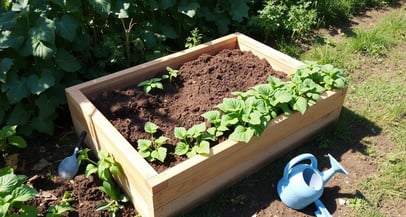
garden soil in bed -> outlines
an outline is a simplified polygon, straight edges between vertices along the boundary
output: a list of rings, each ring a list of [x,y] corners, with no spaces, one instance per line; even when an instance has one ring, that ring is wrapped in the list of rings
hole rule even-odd
[[[136,84],[130,87],[103,92],[91,100],[95,105],[130,143],[137,149],[137,139],[148,139],[150,136],[144,132],[144,124],[148,121],[155,123],[159,128],[162,135],[171,138],[167,145],[168,155],[165,164],[155,162],[151,164],[158,173],[186,159],[173,154],[176,141],[173,135],[174,127],[183,127],[187,129],[194,125],[205,121],[201,115],[209,110],[213,110],[216,105],[222,102],[224,98],[233,97],[232,92],[237,91],[245,91],[254,86],[261,83],[266,83],[269,76],[277,77],[286,80],[286,73],[274,70],[266,60],[259,58],[250,52],[236,49],[225,49],[214,55],[204,54],[195,60],[184,63],[179,69],[178,77],[171,82],[167,79],[162,82],[164,86],[163,90],[155,89],[147,94]],[[155,76],[160,77],[164,72]]]

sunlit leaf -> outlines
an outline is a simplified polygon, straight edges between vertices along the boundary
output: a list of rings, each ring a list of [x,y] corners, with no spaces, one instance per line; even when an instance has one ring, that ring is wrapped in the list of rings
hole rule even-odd
[[[51,87],[55,84],[55,79],[52,73],[47,71],[43,71],[39,78],[36,74],[32,74],[28,77],[27,81],[27,85],[33,95],[34,94],[38,95],[40,94],[47,89]]]

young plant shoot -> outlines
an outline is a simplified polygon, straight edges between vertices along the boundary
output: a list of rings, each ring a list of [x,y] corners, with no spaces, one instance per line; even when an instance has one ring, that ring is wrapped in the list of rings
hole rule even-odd
[[[163,163],[165,160],[167,153],[167,148],[162,146],[169,138],[164,136],[160,136],[157,138],[155,138],[155,135],[159,129],[157,125],[151,122],[147,122],[144,127],[145,132],[149,133],[150,135],[150,139],[141,139],[137,140],[138,148],[140,155],[147,159],[148,161],[152,162],[156,160],[158,160]]]

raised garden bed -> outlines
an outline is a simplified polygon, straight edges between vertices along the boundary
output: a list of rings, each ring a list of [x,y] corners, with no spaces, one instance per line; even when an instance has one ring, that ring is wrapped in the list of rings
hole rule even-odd
[[[260,137],[255,137],[248,143],[227,140],[211,147],[209,156],[198,155],[164,169],[159,172],[142,157],[128,140],[114,127],[112,122],[90,101],[110,91],[126,88],[153,77],[165,70],[167,66],[177,69],[186,62],[194,60],[203,54],[213,55],[225,49],[238,49],[242,51],[250,51],[255,55],[268,61],[273,69],[287,73],[293,73],[302,63],[244,35],[235,33],[196,47],[183,51],[93,80],[66,89],[70,109],[74,126],[77,132],[85,130],[89,133],[86,142],[94,151],[103,149],[111,153],[123,168],[123,174],[116,178],[122,187],[131,198],[134,205],[141,215],[145,217],[174,215],[196,205],[218,189],[255,171],[265,164],[301,143],[307,138],[328,124],[336,120],[339,116],[347,89],[326,91],[316,103],[310,107],[303,115],[297,112],[287,116],[281,115],[271,121]]]

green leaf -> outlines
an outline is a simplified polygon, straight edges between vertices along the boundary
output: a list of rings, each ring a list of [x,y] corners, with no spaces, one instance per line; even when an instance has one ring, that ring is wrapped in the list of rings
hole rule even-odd
[[[20,186],[13,190],[11,194],[13,195],[13,199],[12,202],[17,202],[15,201],[23,202],[27,201],[35,197],[38,193],[36,190],[27,185],[20,185]]]
[[[61,17],[56,19],[55,25],[56,27],[56,33],[67,40],[71,42],[75,39],[76,34],[76,30],[78,26],[78,22],[70,15],[66,14]]]
[[[9,58],[2,58],[0,62],[0,82],[5,83],[7,78],[7,73],[11,68],[11,67],[13,64],[13,60]]]
[[[81,65],[79,61],[75,57],[65,50],[63,49],[58,49],[55,58],[55,63],[63,70],[69,72],[74,72],[79,70],[80,68],[81,70]]]
[[[26,85],[26,78],[24,77],[18,78],[17,73],[10,71],[12,72],[8,73],[7,82],[3,84],[2,83],[1,89],[3,92],[7,91],[6,94],[9,101],[12,104],[19,102],[24,98],[29,97],[30,93]]]
[[[107,181],[103,181],[103,183],[101,187],[99,187],[99,189],[108,195],[114,200],[117,200],[118,198],[118,192],[117,194],[115,187],[112,185],[113,184]]]
[[[11,31],[5,30],[0,32],[0,49],[3,49],[11,47],[17,49],[23,44],[24,40],[24,36],[19,35],[16,33]]]
[[[253,136],[255,131],[253,129],[244,127],[242,126],[237,126],[234,130],[232,134],[230,134],[229,138],[234,141],[239,142],[241,141],[242,142],[248,143]]]
[[[53,116],[56,110],[57,104],[52,99],[48,98],[48,96],[44,94],[42,94],[36,99],[35,103],[38,107],[39,108],[39,112],[38,116],[42,118],[48,118]]]
[[[215,124],[220,122],[221,116],[219,111],[215,110],[210,110],[212,111],[208,111],[201,115],[203,117],[208,120],[209,123],[211,123]]]
[[[183,142],[178,142],[175,148],[175,154],[180,155],[184,155],[189,152],[189,145]]]
[[[302,114],[304,114],[308,107],[308,102],[306,98],[299,96],[297,100],[293,105],[293,109],[300,112]]]
[[[152,134],[156,133],[159,128],[157,125],[152,122],[149,122],[149,121],[145,123],[144,128],[145,132],[150,133],[148,134]]]
[[[111,5],[110,1],[106,0],[91,0],[89,1],[95,9],[97,13],[101,14],[102,15],[109,15],[111,11]]]
[[[139,150],[139,154],[144,158],[149,158],[151,154],[150,150]]]
[[[152,157],[155,159],[157,159],[162,162],[164,162],[165,159],[167,154],[167,149],[164,147],[159,147],[161,148],[157,148],[159,149],[157,150],[152,151],[151,156]]]
[[[0,29],[5,30],[10,30],[15,26],[16,22],[16,21],[20,16],[21,14],[13,11],[9,11],[5,12],[3,10],[1,14],[0,12]]]
[[[19,217],[37,217],[38,213],[39,213],[38,209],[34,206],[28,205],[23,205],[19,207],[20,211],[19,209],[20,214]]]
[[[47,89],[51,87],[55,84],[55,79],[52,73],[47,71],[43,71],[39,78],[36,74],[32,74],[28,77],[27,81],[27,85],[33,95],[34,94],[39,95]]]
[[[111,174],[115,175],[119,175],[121,174],[121,170],[119,166],[115,164],[114,164],[110,166],[109,170],[111,173]]]
[[[160,146],[164,144],[165,142],[169,140],[169,138],[164,136],[160,136],[159,138],[155,140],[156,144],[158,144]]]
[[[200,7],[200,4],[198,2],[182,0],[178,7],[178,12],[182,13],[188,16],[188,17],[193,18],[195,16],[196,12]]]
[[[15,136],[11,136],[8,141],[9,143],[10,144],[20,148],[26,148],[27,146],[27,145],[24,139],[20,136],[19,136],[13,135]]]
[[[32,127],[39,132],[51,135],[54,133],[54,119],[56,115],[57,114],[47,114],[51,116],[46,117],[42,116],[36,116],[32,118],[31,123]]]
[[[175,137],[179,139],[185,139],[187,136],[187,130],[183,127],[175,127],[174,132]]]
[[[15,133],[16,135],[16,131],[17,125],[12,125],[14,126],[8,125],[7,125],[3,127],[0,132],[0,139],[5,139],[14,135]]]
[[[233,1],[230,5],[230,11],[232,15],[232,18],[234,21],[241,22],[243,21],[243,18],[247,18],[248,16],[249,7],[247,6],[246,1],[247,0],[241,0],[237,1]]]
[[[10,194],[13,190],[14,189],[19,186],[24,179],[23,177],[20,177],[12,173],[8,174],[7,174],[0,176],[0,195],[3,195]]]
[[[29,0],[17,0],[12,6],[11,10],[14,11],[21,12],[28,11],[29,7]]]
[[[244,105],[242,100],[234,98],[224,98],[222,103],[216,106],[218,108],[224,112],[237,112],[242,110],[243,106]]]
[[[277,90],[277,92],[276,90],[274,94],[275,100],[279,103],[287,103],[291,101],[293,97],[292,98],[292,94],[285,90]]]
[[[151,147],[152,143],[150,140],[144,139],[139,139],[137,140],[138,148],[141,151],[145,151],[149,149]]]
[[[86,166],[85,175],[87,177],[88,177],[92,174],[97,172],[98,168],[94,165],[93,164],[89,164]]]
[[[208,155],[210,152],[210,145],[208,141],[201,141],[196,150],[196,152],[200,154],[204,154]]]
[[[32,113],[32,111],[31,111],[25,107],[23,103],[18,103],[16,104],[15,104],[11,111],[8,115],[7,120],[8,124],[15,125],[24,125],[28,122],[31,117]]]
[[[344,78],[338,78],[334,80],[334,87],[337,88],[344,88],[346,84],[346,82]]]
[[[202,123],[193,125],[192,127],[187,130],[187,134],[190,136],[194,138],[196,138],[201,135],[201,133],[205,131],[206,129],[206,125],[203,121]]]

